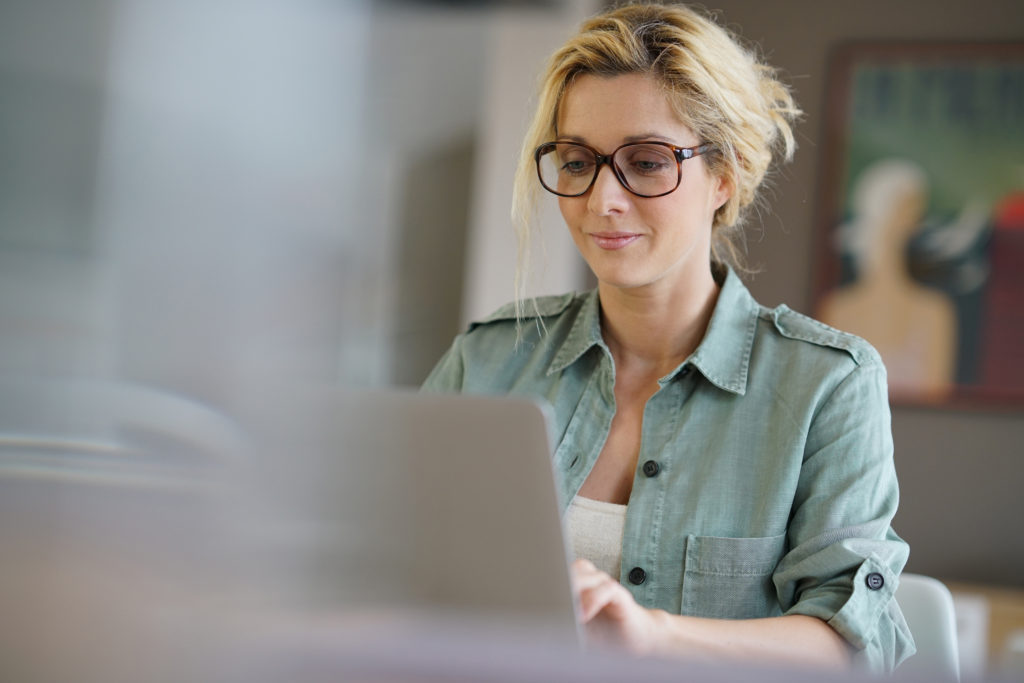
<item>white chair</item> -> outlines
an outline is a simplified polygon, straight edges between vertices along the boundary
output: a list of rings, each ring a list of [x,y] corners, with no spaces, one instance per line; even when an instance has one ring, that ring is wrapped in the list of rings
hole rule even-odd
[[[903,573],[895,594],[896,600],[901,608],[917,646],[917,653],[899,666],[899,673],[909,675],[912,679],[929,680],[933,677],[940,677],[944,680],[960,681],[959,655],[955,609],[951,593],[942,582],[927,576]]]

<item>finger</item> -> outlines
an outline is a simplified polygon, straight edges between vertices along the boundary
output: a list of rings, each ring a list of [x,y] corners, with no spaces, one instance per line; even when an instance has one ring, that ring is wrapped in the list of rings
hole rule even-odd
[[[589,581],[595,578],[606,574],[600,570],[588,559],[580,558],[573,561],[570,567],[570,578],[574,581],[578,580],[583,581]]]
[[[570,578],[575,581],[586,582],[591,582],[602,579],[604,577],[609,576],[605,573],[592,567],[574,567],[570,571]]]
[[[581,592],[592,588],[602,583],[607,582],[617,583],[617,581],[608,574],[596,569],[592,564],[588,566],[584,565],[577,566],[573,566],[570,576],[571,583],[574,591],[577,595]]]
[[[619,604],[624,600],[632,598],[619,583],[611,579],[608,575],[604,574],[599,580],[582,587],[578,594],[578,601],[580,608],[580,618],[583,623],[587,623],[606,610],[610,609],[617,613],[621,612],[623,606]]]
[[[589,559],[583,558],[576,558],[571,564],[572,568],[584,568],[590,570],[596,569],[596,567]]]

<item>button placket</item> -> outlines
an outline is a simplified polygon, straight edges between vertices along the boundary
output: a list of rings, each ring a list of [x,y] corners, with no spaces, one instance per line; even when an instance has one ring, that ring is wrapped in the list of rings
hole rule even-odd
[[[555,451],[554,459],[564,474],[563,490],[566,494],[565,501],[570,501],[578,492],[589,473],[600,452],[600,448],[604,444],[614,411],[614,407],[608,404],[603,384],[608,381],[609,368],[602,363],[597,370],[593,372],[581,396],[577,407],[570,419],[561,441]],[[601,419],[594,419],[602,415],[607,415],[607,425],[602,433]],[[582,447],[583,443],[592,445],[589,451]]]
[[[665,437],[674,433],[678,422],[679,410],[686,393],[681,382],[665,381],[645,404],[639,458],[631,503],[632,515],[627,515],[626,537],[630,540],[623,545],[623,567],[622,582],[629,588],[637,602],[647,605],[663,579],[654,580],[650,572],[658,572],[662,521],[665,509],[664,501],[669,483],[666,479],[666,462],[662,460],[662,455],[667,455]]]

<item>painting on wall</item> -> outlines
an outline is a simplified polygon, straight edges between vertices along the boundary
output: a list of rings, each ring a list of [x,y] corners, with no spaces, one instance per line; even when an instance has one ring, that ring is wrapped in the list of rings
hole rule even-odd
[[[837,50],[830,61],[822,181],[820,192],[815,315],[824,322],[866,338],[879,351],[887,368],[893,403],[1024,409],[1024,43],[967,44],[849,45]]]

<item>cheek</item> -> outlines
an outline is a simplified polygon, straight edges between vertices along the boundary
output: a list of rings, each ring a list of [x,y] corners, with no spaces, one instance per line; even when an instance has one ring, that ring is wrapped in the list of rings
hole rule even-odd
[[[566,199],[562,197],[558,197],[557,202],[559,210],[564,218],[567,214],[567,208],[568,208],[567,204]]]
[[[705,232],[710,235],[712,221],[708,213],[709,208],[702,197],[689,197],[684,201],[681,196],[679,200],[665,204],[648,206],[642,216],[642,220],[649,226],[656,227],[663,236],[688,242],[699,238]]]
[[[694,204],[689,201],[674,201],[670,203],[655,203],[645,207],[641,214],[643,220],[651,226],[661,226],[663,230],[683,230],[694,222]]]
[[[570,198],[558,197],[558,203],[559,209],[564,221],[569,228],[574,228],[578,222],[580,214],[580,200],[577,198]]]

